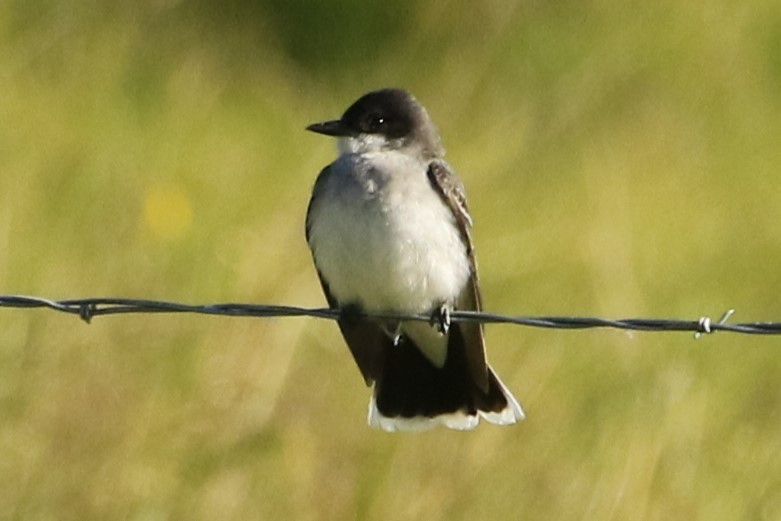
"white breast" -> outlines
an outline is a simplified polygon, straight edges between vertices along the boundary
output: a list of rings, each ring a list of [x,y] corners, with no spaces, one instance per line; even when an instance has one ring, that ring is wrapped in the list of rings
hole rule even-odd
[[[424,164],[402,153],[385,151],[371,154],[344,154],[332,165],[330,176],[318,189],[309,218],[309,240],[317,267],[328,284],[332,294],[342,304],[358,304],[369,310],[428,312],[444,303],[453,303],[470,278],[470,267],[465,248],[451,211],[442,201],[429,182]]]

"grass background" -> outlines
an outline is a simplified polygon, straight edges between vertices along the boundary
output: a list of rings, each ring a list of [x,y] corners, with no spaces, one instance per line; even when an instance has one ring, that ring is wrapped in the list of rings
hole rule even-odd
[[[319,169],[334,157],[333,142],[302,130],[305,124],[338,116],[360,93],[383,86],[406,86],[428,107],[470,195],[486,307],[501,313],[695,318],[735,307],[735,321],[781,320],[781,4],[772,0],[632,3],[614,1],[358,2],[155,0],[131,2],[8,0],[0,7],[0,293],[51,297],[127,296],[200,303],[232,301],[320,306],[324,304],[303,236],[303,219],[312,184]],[[696,342],[684,333],[571,332],[500,326],[486,329],[491,363],[526,407],[528,419],[516,427],[388,435],[365,426],[367,391],[333,323],[308,319],[261,320],[178,316],[99,317],[89,326],[53,312],[2,309],[0,321],[0,519],[50,520],[299,519],[779,519],[781,515],[781,340],[719,333]]]

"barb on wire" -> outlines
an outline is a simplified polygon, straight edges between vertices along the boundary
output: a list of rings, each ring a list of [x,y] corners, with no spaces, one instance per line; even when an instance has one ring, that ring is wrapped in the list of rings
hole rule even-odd
[[[45,308],[76,315],[88,323],[95,316],[134,313],[183,313],[245,317],[310,317],[335,320],[342,315],[341,310],[328,308],[306,308],[282,305],[261,305],[232,303],[201,305],[190,305],[172,302],[137,299],[113,298],[95,298],[52,300],[38,297],[14,295],[0,296],[0,307],[21,308]],[[609,328],[628,330],[651,331],[687,331],[695,333],[695,338],[717,331],[727,331],[735,333],[764,335],[781,334],[781,322],[759,322],[732,324],[726,323],[735,310],[728,310],[716,323],[706,316],[695,320],[653,319],[636,318],[615,320],[593,317],[568,317],[546,316],[542,317],[510,316],[486,312],[464,311],[454,310],[450,315],[452,322],[480,322],[486,324],[509,324],[545,328],[570,329]],[[361,313],[362,318],[430,321],[432,316],[417,314]]]

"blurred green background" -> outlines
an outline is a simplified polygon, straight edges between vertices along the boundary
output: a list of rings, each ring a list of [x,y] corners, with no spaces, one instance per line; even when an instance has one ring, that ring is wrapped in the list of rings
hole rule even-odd
[[[486,308],[504,314],[695,318],[737,308],[733,321],[781,320],[781,4],[773,0],[679,2],[561,1],[413,2],[201,1],[153,0],[134,2],[6,0],[0,4],[0,293],[63,298],[114,296],[166,299],[191,303],[241,302],[325,305],[303,236],[304,213],[316,174],[334,155],[334,142],[302,130],[310,122],[336,117],[363,92],[383,86],[405,86],[427,106],[470,195]],[[0,520],[466,519],[780,519],[781,509],[781,339],[720,333],[695,341],[689,333],[542,330],[508,326],[486,328],[492,365],[527,408],[528,420],[508,429],[483,424],[473,432],[381,433],[364,424],[369,394],[333,322],[318,320],[134,315],[98,318],[90,325],[51,311],[0,309]]]

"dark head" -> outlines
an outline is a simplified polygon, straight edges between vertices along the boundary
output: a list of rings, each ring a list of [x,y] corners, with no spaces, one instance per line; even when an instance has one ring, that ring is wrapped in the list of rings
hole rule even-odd
[[[425,159],[440,157],[444,154],[437,131],[424,107],[407,91],[400,89],[383,89],[365,94],[349,107],[339,120],[313,124],[306,128],[311,131],[340,138],[340,147],[343,152],[358,153],[383,150],[403,150],[419,154]]]

